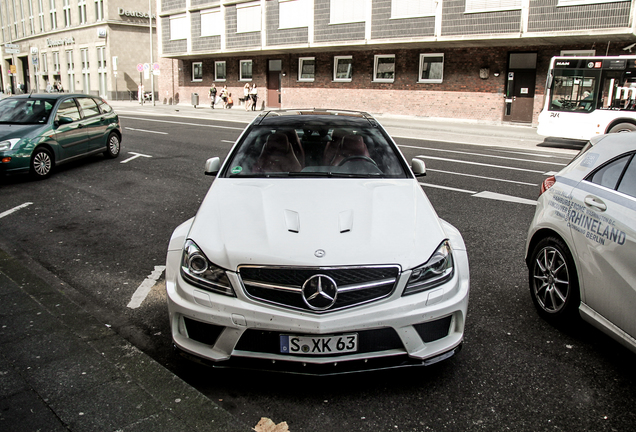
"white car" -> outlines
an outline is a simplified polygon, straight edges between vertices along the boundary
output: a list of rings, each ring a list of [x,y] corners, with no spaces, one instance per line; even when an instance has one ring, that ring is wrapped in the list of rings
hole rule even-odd
[[[566,168],[543,182],[535,215],[529,230],[526,249],[526,259],[529,270],[530,292],[534,303],[541,315],[550,320],[561,322],[577,317],[579,313],[583,318],[632,350],[636,351],[636,160],[636,132],[594,136]]]
[[[326,374],[409,365],[428,365],[450,357],[462,346],[469,294],[469,266],[465,244],[457,229],[439,218],[415,177],[426,174],[423,161],[415,159],[411,170],[392,139],[373,117],[366,113],[307,110],[262,113],[245,129],[222,166],[218,157],[206,161],[206,174],[217,175],[195,217],[178,226],[171,237],[167,257],[166,284],[173,342],[181,352],[222,365],[318,374]]]

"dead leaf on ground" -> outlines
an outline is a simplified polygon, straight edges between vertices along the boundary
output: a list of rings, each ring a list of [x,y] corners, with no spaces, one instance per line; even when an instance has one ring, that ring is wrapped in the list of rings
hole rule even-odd
[[[254,429],[257,432],[289,432],[288,426],[286,422],[282,422],[276,425],[271,419],[263,417],[259,422]]]

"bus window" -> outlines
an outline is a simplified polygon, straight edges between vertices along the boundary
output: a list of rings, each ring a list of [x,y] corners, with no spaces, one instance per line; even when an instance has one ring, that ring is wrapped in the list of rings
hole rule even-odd
[[[555,74],[552,83],[552,88],[550,106],[550,111],[577,111],[590,112],[596,107],[597,83],[597,74],[589,75],[581,71],[565,70],[555,70]]]
[[[603,108],[609,109],[626,110],[636,111],[636,78],[626,74],[623,76],[619,73],[607,73],[604,78],[602,98],[603,98]]]

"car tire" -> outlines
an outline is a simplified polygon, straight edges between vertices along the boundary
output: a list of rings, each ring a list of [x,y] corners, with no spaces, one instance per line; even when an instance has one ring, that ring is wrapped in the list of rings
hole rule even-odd
[[[561,239],[554,237],[546,237],[537,243],[530,256],[529,266],[529,283],[531,298],[540,315],[546,319],[558,323],[563,323],[579,316],[578,311],[580,304],[580,294],[577,273],[572,256],[568,248]]]
[[[119,155],[121,146],[119,136],[115,132],[111,132],[108,137],[107,148],[104,154],[107,158],[115,158]]]
[[[48,178],[52,173],[54,164],[54,160],[51,151],[44,147],[41,147],[36,149],[32,155],[30,165],[30,172],[33,178],[40,179]]]
[[[636,131],[636,125],[635,125],[631,123],[619,123],[611,128],[608,133],[616,133],[631,132]]]

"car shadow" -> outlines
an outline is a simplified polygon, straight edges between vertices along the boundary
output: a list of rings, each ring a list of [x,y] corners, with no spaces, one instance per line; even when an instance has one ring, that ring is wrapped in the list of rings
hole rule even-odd
[[[554,137],[546,137],[542,143],[537,144],[538,147],[558,148],[567,149],[578,150],[582,149],[587,142],[586,140],[577,140],[569,139]]]
[[[74,170],[83,167],[87,167],[97,163],[102,163],[111,159],[108,158],[101,154],[97,154],[86,157],[54,167],[51,177],[44,179],[35,178],[28,172],[9,174],[0,174],[0,185],[13,185],[30,183],[44,181],[55,177],[64,173],[69,170]]]

